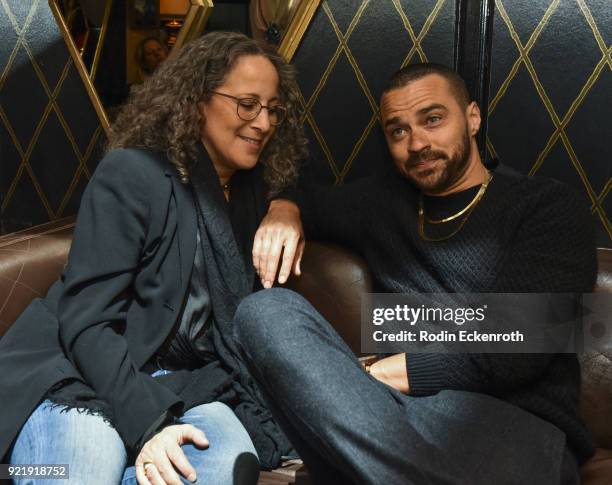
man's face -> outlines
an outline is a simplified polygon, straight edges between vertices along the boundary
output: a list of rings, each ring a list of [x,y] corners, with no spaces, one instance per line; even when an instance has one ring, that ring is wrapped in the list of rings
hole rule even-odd
[[[400,173],[411,181],[420,189],[429,193],[443,193],[460,179],[467,169],[471,158],[473,137],[477,132],[480,125],[480,118],[478,108],[474,102],[465,107],[461,106],[447,80],[436,74],[430,74],[405,86],[385,93],[381,100],[381,117],[386,139],[393,159]]]

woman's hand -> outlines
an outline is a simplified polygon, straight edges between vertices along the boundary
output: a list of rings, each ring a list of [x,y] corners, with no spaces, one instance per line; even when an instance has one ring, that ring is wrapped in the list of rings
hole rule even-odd
[[[282,251],[282,263],[277,281],[282,284],[286,282],[291,271],[298,277],[301,273],[300,264],[305,245],[303,228],[301,223],[299,207],[291,201],[278,199],[271,202],[268,212],[262,221],[255,235],[253,250],[253,264],[265,288],[272,288]]]
[[[181,444],[192,443],[198,447],[205,448],[209,444],[204,432],[189,424],[173,425],[168,426],[148,440],[142,448],[135,462],[136,476],[139,485],[183,485],[175,468],[188,480],[193,482],[197,479],[195,470],[189,462],[181,449]]]

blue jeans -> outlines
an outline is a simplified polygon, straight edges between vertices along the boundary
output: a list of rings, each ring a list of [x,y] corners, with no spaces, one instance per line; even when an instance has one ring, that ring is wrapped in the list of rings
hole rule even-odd
[[[57,407],[52,407],[50,401],[44,401],[34,411],[22,429],[9,455],[9,464],[68,464],[70,480],[40,480],[24,479],[14,482],[20,485],[28,485],[38,483],[42,485],[92,485],[137,485],[134,466],[128,466],[126,450],[118,432],[100,417],[75,410],[62,411]],[[199,449],[189,444],[181,446],[185,455],[197,472],[198,483],[223,485],[240,484],[256,484],[259,473],[259,466],[255,449],[245,429],[229,407],[219,401],[191,408],[181,418],[182,422],[193,425],[205,432],[210,444],[207,449]],[[191,483],[181,477],[184,484]]]
[[[471,392],[446,390],[432,396],[416,397],[405,395],[383,384],[364,372],[353,353],[327,321],[301,296],[289,290],[274,288],[255,293],[244,299],[239,306],[234,321],[236,338],[253,376],[258,382],[272,412],[309,469],[310,475],[316,484],[403,485],[465,485],[511,485],[533,483],[540,485],[575,485],[579,483],[576,460],[565,446],[565,435],[553,425],[515,406],[490,396]]]

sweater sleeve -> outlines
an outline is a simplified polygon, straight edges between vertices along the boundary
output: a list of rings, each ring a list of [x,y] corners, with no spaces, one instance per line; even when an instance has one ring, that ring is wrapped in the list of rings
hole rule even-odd
[[[320,240],[345,244],[358,249],[359,243],[363,238],[369,212],[369,205],[366,199],[372,194],[368,188],[370,184],[370,178],[357,181],[337,186],[324,186],[313,184],[303,184],[285,191],[276,196],[275,199],[284,199],[292,201],[299,207],[306,238],[312,240]]]
[[[560,184],[549,182],[532,201],[527,210],[524,220],[517,230],[506,258],[498,272],[499,276],[491,289],[492,292],[536,293],[580,293],[592,291],[596,278],[597,266],[592,217],[587,208],[572,191]],[[445,389],[465,390],[498,395],[523,387],[536,380],[545,372],[555,354],[407,354],[406,359],[411,395],[420,396],[433,394]]]

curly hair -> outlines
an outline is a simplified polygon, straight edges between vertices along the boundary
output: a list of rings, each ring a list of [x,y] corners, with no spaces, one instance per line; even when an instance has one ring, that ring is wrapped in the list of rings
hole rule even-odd
[[[279,100],[287,109],[286,118],[278,127],[262,153],[260,161],[264,166],[264,177],[270,194],[275,194],[296,182],[299,161],[306,157],[306,140],[300,120],[299,93],[295,79],[295,70],[272,48],[239,33],[217,31],[209,33],[185,45],[176,56],[171,56],[145,81],[141,88],[134,90],[125,104],[121,107],[113,124],[106,149],[123,148],[143,148],[164,152],[179,173],[181,181],[186,184],[190,181],[189,164],[196,158],[197,146],[201,139],[201,116],[196,104],[201,101],[207,102],[216,88],[221,85],[239,57],[247,55],[260,55],[270,60],[275,67],[279,77]]]

